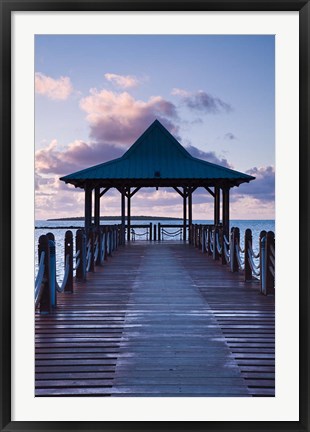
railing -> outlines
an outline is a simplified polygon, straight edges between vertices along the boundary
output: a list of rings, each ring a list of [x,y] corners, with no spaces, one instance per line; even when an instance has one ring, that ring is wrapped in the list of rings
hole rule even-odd
[[[104,226],[96,229],[91,227],[87,235],[84,229],[78,229],[76,233],[76,239],[75,243],[76,247],[75,253],[73,253],[73,236],[72,231],[66,231],[64,243],[64,276],[62,282],[58,283],[56,276],[56,262],[55,239],[53,234],[49,233],[40,236],[38,246],[39,268],[35,283],[35,309],[40,308],[40,313],[50,313],[57,304],[57,292],[61,293],[64,292],[72,293],[74,273],[77,281],[85,281],[88,272],[93,272],[96,265],[101,267],[108,256],[112,256],[112,252],[116,250],[118,246],[124,244],[124,240],[123,229],[121,225],[116,225],[112,226]]]
[[[153,225],[154,224],[151,223],[147,224],[136,224],[130,225],[130,237],[132,241],[141,240],[143,240],[152,241],[153,237]],[[126,228],[128,231],[128,227],[126,224]],[[156,234],[154,234],[155,240],[156,238]],[[156,225],[154,225],[155,230],[156,229]]]
[[[235,227],[231,229],[230,236],[224,232],[223,227],[218,227],[210,225],[198,225],[191,227],[193,243],[195,247],[201,248],[202,252],[206,253],[215,260],[221,260],[222,264],[228,265],[231,272],[242,272],[244,275],[244,280],[249,281],[255,279],[259,280],[261,292],[266,295],[275,293],[275,237],[273,231],[261,231],[259,238],[259,248],[256,253],[253,249],[252,232],[249,228],[245,232],[243,249],[240,243],[240,233],[239,228]]]
[[[152,241],[158,241],[178,239],[181,240],[183,239],[184,228],[183,224],[164,224],[160,223],[156,224],[151,223],[149,224],[138,224],[130,225],[130,237],[131,241],[141,240]],[[126,232],[126,239],[127,235],[128,225],[125,226]],[[189,230],[189,226],[187,225],[185,230]]]

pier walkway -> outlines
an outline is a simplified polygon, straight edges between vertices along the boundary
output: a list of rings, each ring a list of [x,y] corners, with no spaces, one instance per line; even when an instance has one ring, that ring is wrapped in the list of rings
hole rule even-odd
[[[96,271],[88,274],[87,282],[74,283],[74,293],[65,293],[58,295],[56,311],[48,315],[36,314],[36,396],[212,396],[274,396],[274,297],[261,295],[257,282],[244,282],[241,275],[230,272],[227,268],[186,243],[176,242],[132,242],[114,252],[103,267],[96,267]]]

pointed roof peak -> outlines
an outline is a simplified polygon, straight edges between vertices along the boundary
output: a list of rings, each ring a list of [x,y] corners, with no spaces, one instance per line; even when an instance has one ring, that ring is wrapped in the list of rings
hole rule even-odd
[[[254,177],[193,157],[178,141],[157,118],[151,124],[125,153],[120,158],[103,163],[66,176],[61,178],[61,180],[83,187],[83,182],[88,180],[99,181],[103,184],[110,184],[111,180],[118,181],[125,179],[132,182],[138,181],[155,182],[157,183],[160,178],[163,184],[173,181],[178,182],[182,179],[189,179],[198,183],[196,184],[207,184],[211,185],[221,181],[228,182],[232,185],[238,186],[241,183],[251,181]]]

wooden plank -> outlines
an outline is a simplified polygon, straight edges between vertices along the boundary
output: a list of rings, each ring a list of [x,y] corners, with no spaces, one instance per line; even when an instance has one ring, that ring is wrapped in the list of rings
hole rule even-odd
[[[117,251],[104,267],[90,273],[86,284],[75,284],[73,294],[59,295],[57,310],[50,315],[36,315],[36,396],[95,396],[102,397],[143,396],[270,396],[274,395],[274,299],[259,295],[257,283],[243,283],[241,275],[231,274],[225,266],[220,265],[186,244],[178,243],[134,243]]]

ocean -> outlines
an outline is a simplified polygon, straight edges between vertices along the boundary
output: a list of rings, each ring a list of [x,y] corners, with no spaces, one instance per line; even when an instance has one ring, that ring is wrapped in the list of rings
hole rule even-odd
[[[70,226],[73,233],[74,243],[75,241],[76,229],[83,227],[83,221],[70,220],[68,221],[55,221],[37,220],[35,223],[35,258],[35,275],[37,274],[38,268],[38,240],[40,236],[48,232],[52,232],[55,236],[56,250],[56,262],[57,272],[56,276],[59,284],[62,280],[64,272],[64,237],[66,229],[62,228]],[[240,239],[241,247],[243,247],[244,233],[247,228],[252,229],[253,241],[253,248],[256,253],[258,250],[258,243],[259,235],[262,230],[275,232],[275,220],[230,220],[230,227],[238,227],[240,230]],[[182,220],[155,220],[149,219],[147,220],[132,220],[132,225],[148,225],[151,223],[158,225],[158,223],[169,225],[174,225],[178,224],[182,227]],[[211,224],[214,222],[210,220],[193,220],[193,224]],[[111,225],[118,224],[120,221],[110,220],[100,221],[104,225]],[[143,234],[146,229],[135,229],[137,234]],[[145,240],[146,237],[137,235],[135,240]],[[175,232],[177,228],[171,228],[170,232]],[[174,240],[179,238],[178,236],[170,238]],[[164,241],[169,241],[169,237],[164,239]],[[49,227],[49,229],[43,228],[44,227]],[[75,243],[74,245],[74,252],[75,250]]]

